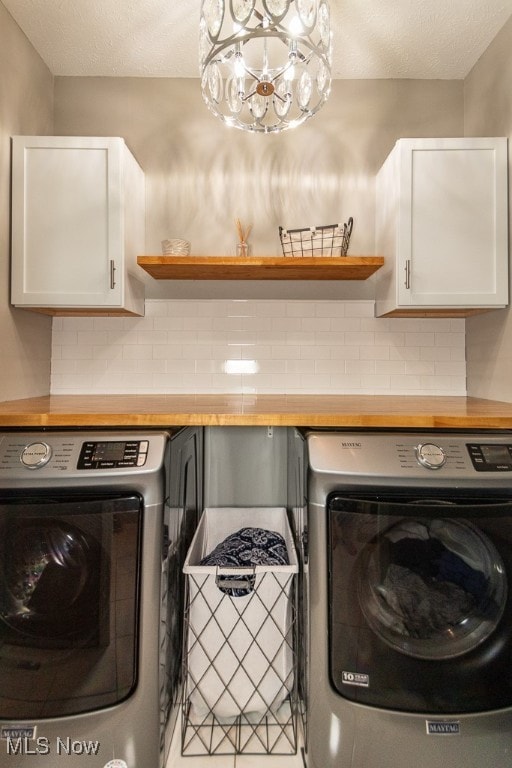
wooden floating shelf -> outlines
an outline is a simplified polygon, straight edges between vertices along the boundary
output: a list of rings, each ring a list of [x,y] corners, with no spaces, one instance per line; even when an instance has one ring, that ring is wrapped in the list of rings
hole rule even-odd
[[[384,264],[384,257],[257,257],[198,256],[139,256],[136,263],[155,279],[178,280],[366,280]]]

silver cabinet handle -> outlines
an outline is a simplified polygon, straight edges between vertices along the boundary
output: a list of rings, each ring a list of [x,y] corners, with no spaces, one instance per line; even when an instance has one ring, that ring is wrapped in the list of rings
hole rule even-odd
[[[116,284],[115,281],[115,270],[116,272],[115,264],[114,260],[110,260],[110,289],[114,289]]]
[[[410,289],[410,266],[411,264],[410,259],[407,259],[405,265],[405,287],[406,289]]]

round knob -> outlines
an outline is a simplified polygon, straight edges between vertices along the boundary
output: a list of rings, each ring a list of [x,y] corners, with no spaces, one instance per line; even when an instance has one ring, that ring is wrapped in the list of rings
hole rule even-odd
[[[50,446],[43,442],[35,442],[27,445],[23,450],[20,456],[21,463],[28,469],[37,469],[47,464],[51,457],[52,453]]]
[[[446,463],[446,456],[442,448],[435,444],[429,443],[425,444],[421,444],[416,447],[416,455],[419,463],[429,469],[439,469]]]

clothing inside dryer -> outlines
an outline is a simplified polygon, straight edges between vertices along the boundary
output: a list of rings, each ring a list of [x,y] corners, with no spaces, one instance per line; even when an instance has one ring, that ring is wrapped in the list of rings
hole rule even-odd
[[[41,499],[27,501],[17,498],[0,504],[0,717],[25,719],[69,715],[110,706],[128,697],[136,686],[141,532],[143,510],[141,497],[135,494],[117,497]]]
[[[359,499],[334,497],[329,504],[329,632],[331,685],[346,698],[393,709],[432,712],[468,712],[492,709],[512,705],[512,677],[509,660],[512,647],[512,622],[507,574],[512,573],[512,507],[508,502],[484,503],[473,500],[449,504],[434,500],[374,498]]]

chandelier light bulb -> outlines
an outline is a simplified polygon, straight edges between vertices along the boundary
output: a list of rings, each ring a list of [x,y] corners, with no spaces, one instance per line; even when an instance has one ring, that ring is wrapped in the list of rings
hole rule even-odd
[[[331,84],[331,62],[332,56],[329,6],[327,0],[202,0],[200,22],[199,53],[202,95],[208,108],[225,123],[247,131],[268,133],[281,131],[299,125],[317,112],[329,96]]]
[[[294,16],[290,21],[289,30],[290,34],[294,36],[299,36],[304,33],[304,29],[302,24],[298,16]]]

